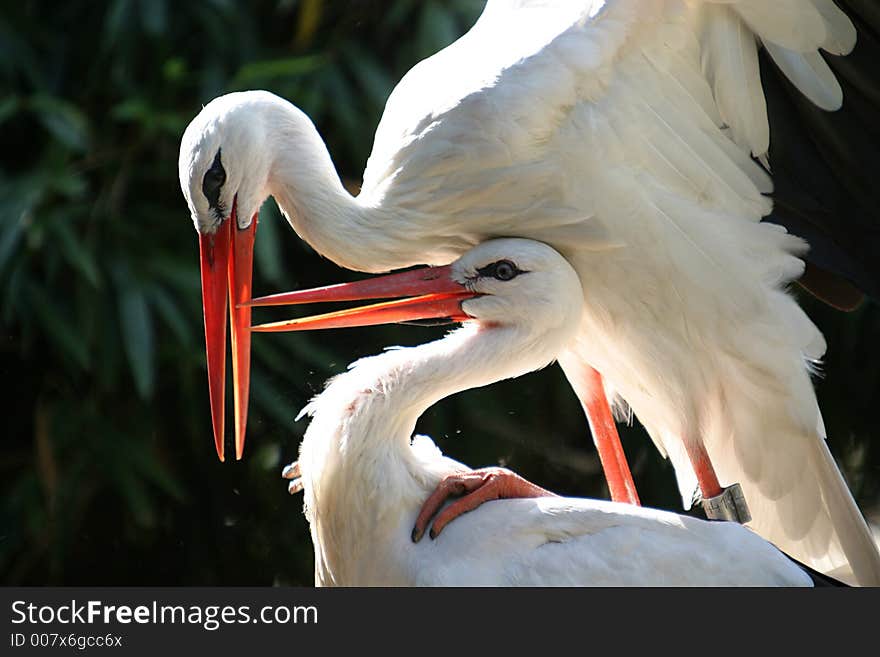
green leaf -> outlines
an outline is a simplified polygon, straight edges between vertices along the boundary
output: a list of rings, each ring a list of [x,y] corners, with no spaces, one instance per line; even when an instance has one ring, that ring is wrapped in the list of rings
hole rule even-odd
[[[394,86],[395,82],[384,67],[368,52],[356,45],[353,45],[347,49],[347,55],[345,59],[351,67],[355,78],[363,89],[372,104],[379,110],[383,108]]]
[[[153,504],[141,480],[122,470],[114,473],[113,477],[116,481],[116,489],[127,502],[129,513],[136,519],[137,523],[143,526],[153,526],[155,519]]]
[[[0,100],[0,124],[1,124],[18,112],[22,104],[20,98],[14,95],[11,95]]]
[[[326,58],[321,55],[310,55],[306,56],[293,57],[269,60],[264,60],[246,64],[240,68],[230,84],[230,88],[239,88],[253,86],[257,83],[266,82],[274,78],[295,77],[314,72],[326,64]]]
[[[178,82],[184,79],[187,74],[187,65],[185,60],[181,57],[173,57],[166,60],[163,64],[162,71],[164,79],[170,82]]]
[[[40,94],[31,97],[28,104],[31,110],[35,113],[48,131],[59,141],[70,148],[79,151],[85,151],[89,145],[88,124],[87,117],[71,103],[49,95]]]
[[[272,283],[278,285],[281,281],[283,273],[282,268],[278,227],[281,222],[286,223],[280,213],[274,200],[269,198],[261,208],[255,243],[255,259],[260,275]]]
[[[28,286],[28,292],[32,307],[40,320],[43,333],[68,357],[72,360],[82,369],[87,369],[89,365],[89,355],[87,347],[79,334],[72,327],[73,323],[55,303],[47,292],[38,284],[31,282]]]
[[[196,249],[192,255],[193,259],[191,263],[184,260],[179,257],[165,256],[158,256],[150,260],[148,264],[151,276],[155,276],[165,280],[181,291],[200,295],[200,275],[198,267],[198,253]]]
[[[110,116],[116,120],[125,121],[135,121],[147,124],[152,110],[148,103],[143,98],[133,97],[125,100],[115,105],[110,112]]]
[[[355,150],[354,159],[365,160],[368,146],[361,137],[363,129],[363,115],[359,110],[360,105],[346,79],[336,68],[327,70],[321,79],[326,95],[335,100],[330,106],[330,114],[337,127],[338,136],[351,149]]]
[[[56,214],[56,220],[51,222],[51,231],[58,239],[58,243],[67,262],[84,276],[93,287],[98,288],[102,285],[98,266],[91,251],[78,239],[71,226],[70,222]]]
[[[193,343],[193,335],[191,326],[171,296],[161,287],[155,284],[149,284],[144,288],[153,306],[177,338],[184,348],[190,348]]]
[[[10,272],[4,281],[3,290],[3,301],[2,318],[5,323],[10,324],[15,313],[18,308],[19,304],[23,303],[23,297],[24,283],[27,276],[26,271],[26,267],[22,262],[11,268]]]
[[[293,333],[285,340],[280,342],[288,352],[294,355],[297,361],[302,362],[312,367],[319,368],[325,368],[327,364],[339,360],[339,356],[330,349],[323,347],[320,339],[300,333]]]
[[[382,15],[381,25],[387,33],[394,29],[398,28],[410,18],[415,4],[418,0],[400,0],[393,2]]]
[[[22,234],[22,224],[21,217],[9,216],[9,221],[3,222],[3,230],[0,234],[0,271],[1,273],[10,257],[16,249],[20,241]]]
[[[182,486],[172,477],[167,468],[156,456],[147,442],[128,440],[130,446],[125,451],[124,458],[128,463],[130,471],[141,479],[152,483],[161,489],[165,493],[179,502],[185,500],[186,495]],[[118,440],[117,443],[122,444],[124,440]]]
[[[290,404],[290,400],[285,400],[279,391],[275,388],[258,372],[252,372],[251,393],[255,402],[278,423],[283,427],[293,429],[294,421],[299,410]]]
[[[185,127],[187,120],[175,112],[164,111],[142,98],[133,97],[125,100],[115,105],[110,111],[110,115],[113,119],[123,123],[128,122],[136,123],[143,127],[143,133],[148,136],[156,132],[174,136],[176,140]]]
[[[111,5],[106,15],[105,24],[104,28],[107,42],[112,44],[117,42],[125,31],[125,25],[129,22],[134,3],[134,0],[115,0]]]
[[[167,5],[165,0],[139,0],[141,22],[146,32],[153,36],[158,36],[165,32],[167,25]]]
[[[124,266],[116,266],[116,281],[118,289],[120,321],[121,332],[125,351],[132,373],[138,393],[145,400],[153,395],[155,370],[154,355],[154,337],[150,310],[143,290],[139,283],[129,274]]]
[[[417,39],[421,57],[427,57],[447,46],[459,36],[459,32],[449,11],[433,0],[424,4],[419,23]]]
[[[15,179],[4,181],[0,185],[0,271],[2,271],[11,256],[16,249],[23,234],[25,225],[30,219],[35,207],[45,193],[46,179],[38,175],[27,175]]]

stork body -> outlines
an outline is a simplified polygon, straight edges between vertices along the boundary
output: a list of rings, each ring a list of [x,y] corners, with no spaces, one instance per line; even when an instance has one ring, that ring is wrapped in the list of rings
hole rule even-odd
[[[706,521],[619,503],[556,497],[493,501],[457,519],[432,541],[412,542],[411,531],[422,502],[444,476],[468,468],[443,456],[427,436],[411,437],[418,417],[430,406],[448,395],[541,368],[549,363],[579,328],[581,288],[576,274],[560,256],[543,244],[511,239],[483,243],[452,265],[451,276],[481,296],[462,302],[462,310],[476,320],[440,340],[414,348],[398,349],[359,361],[332,382],[305,410],[313,416],[301,446],[298,471],[315,548],[317,585],[388,586],[425,585],[622,586],[811,585],[809,576],[770,544],[739,524]],[[479,272],[502,258],[524,272],[505,282]]]
[[[579,331],[557,356],[580,397],[599,392],[638,417],[661,452],[673,461],[685,505],[689,505],[697,485],[694,462],[707,455],[722,485],[741,483],[758,533],[819,571],[850,572],[862,584],[880,584],[880,558],[866,525],[825,444],[822,420],[810,379],[810,368],[826,349],[822,335],[783,287],[803,273],[806,244],[780,227],[759,221],[771,211],[769,175],[750,156],[765,157],[770,137],[758,69],[758,40],[808,99],[829,111],[840,105],[840,88],[818,51],[842,54],[852,48],[856,31],[830,0],[726,1],[627,0],[560,2],[490,2],[477,24],[457,42],[411,69],[393,92],[380,123],[360,194],[354,198],[343,189],[322,140],[308,118],[291,104],[265,92],[231,94],[210,102],[187,130],[181,152],[181,181],[200,234],[210,234],[223,221],[200,193],[201,177],[221,148],[229,177],[220,194],[220,207],[238,207],[237,226],[246,227],[266,197],[272,194],[296,231],[318,251],[345,267],[373,272],[419,264],[446,264],[483,239],[502,236],[528,237],[553,245],[576,269],[584,288],[584,308]],[[605,391],[585,392],[581,382],[592,367],[604,376]]]

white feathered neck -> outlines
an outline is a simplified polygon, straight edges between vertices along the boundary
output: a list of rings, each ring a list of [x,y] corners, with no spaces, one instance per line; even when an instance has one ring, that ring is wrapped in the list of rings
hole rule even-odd
[[[449,473],[449,461],[442,458],[430,439],[420,437],[410,444],[418,417],[431,405],[453,393],[521,375],[549,364],[572,327],[560,327],[556,335],[539,334],[523,326],[496,326],[488,329],[473,322],[441,339],[418,347],[392,350],[354,363],[350,371],[337,377],[302,411],[314,416],[301,446],[300,462],[306,507],[316,551],[316,582],[327,583],[357,581],[356,574],[343,571],[350,565],[341,556],[372,548],[377,551],[376,564],[381,563],[382,545],[397,538],[395,530],[402,517],[412,516],[443,475]]]

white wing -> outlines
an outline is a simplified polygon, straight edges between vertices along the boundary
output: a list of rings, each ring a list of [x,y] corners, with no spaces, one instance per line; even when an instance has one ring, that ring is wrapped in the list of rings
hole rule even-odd
[[[824,571],[850,564],[860,582],[880,583],[880,559],[864,523],[816,427],[821,421],[805,361],[818,360],[826,348],[821,334],[781,287],[802,273],[804,243],[760,219],[770,211],[771,179],[749,156],[765,156],[770,138],[756,52],[762,43],[779,66],[808,98],[828,110],[841,105],[840,88],[818,51],[845,53],[854,45],[855,29],[830,0],[646,0],[511,2],[491,1],[475,27],[456,43],[413,68],[390,97],[365,174],[361,202],[391,211],[414,249],[395,264],[446,263],[474,243],[496,236],[520,236],[548,242],[569,258],[581,276],[586,298],[583,332],[573,352],[602,373],[607,383],[629,403],[660,449],[672,457],[688,502],[694,481],[682,447],[684,440],[704,442],[723,484],[741,482],[752,507],[755,529],[790,553]]]
[[[615,129],[628,117],[653,138],[640,146],[662,183],[730,211],[743,205],[751,217],[766,215],[770,205],[759,194],[770,190],[768,177],[723,135],[721,127],[738,143],[761,156],[769,144],[766,112],[757,65],[757,33],[802,90],[828,108],[840,105],[840,87],[816,51],[821,45],[841,53],[854,44],[854,28],[829,0],[734,1],[681,3],[668,0],[618,0],[611,2],[511,2],[491,1],[474,27],[451,46],[418,64],[404,77],[389,98],[365,173],[362,199],[427,217],[442,216],[442,225],[431,224],[432,237],[470,235],[473,239],[521,233],[525,221],[538,239],[575,239],[596,249],[615,243],[613,232],[593,218],[596,210],[578,192],[594,167],[618,147],[632,149],[634,141],[610,142]]]
[[[587,499],[543,498],[530,500],[505,500],[488,503],[454,521],[427,548],[405,545],[400,553],[407,553],[414,583],[421,585],[592,586],[810,586],[811,581],[804,571],[764,540],[740,525],[704,521],[658,510]]]

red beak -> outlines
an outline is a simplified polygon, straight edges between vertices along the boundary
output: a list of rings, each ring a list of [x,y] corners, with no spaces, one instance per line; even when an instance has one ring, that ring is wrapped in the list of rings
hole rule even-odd
[[[429,319],[446,318],[456,321],[464,321],[470,318],[461,308],[461,302],[479,295],[451,278],[451,266],[415,270],[354,282],[273,295],[251,300],[246,306],[264,306],[336,301],[352,301],[385,298],[394,298],[398,300],[308,317],[254,326],[250,330],[262,332],[296,331],[374,325]]]
[[[214,234],[199,234],[201,275],[210,402],[216,451],[220,460],[224,460],[226,324],[227,297],[231,299],[230,314],[232,327],[233,377],[236,459],[241,459],[244,445],[248,405],[250,372],[250,337],[251,308],[246,303],[251,297],[252,281],[253,246],[258,216],[255,214],[248,228],[238,229],[235,202],[230,216],[222,222]]]

